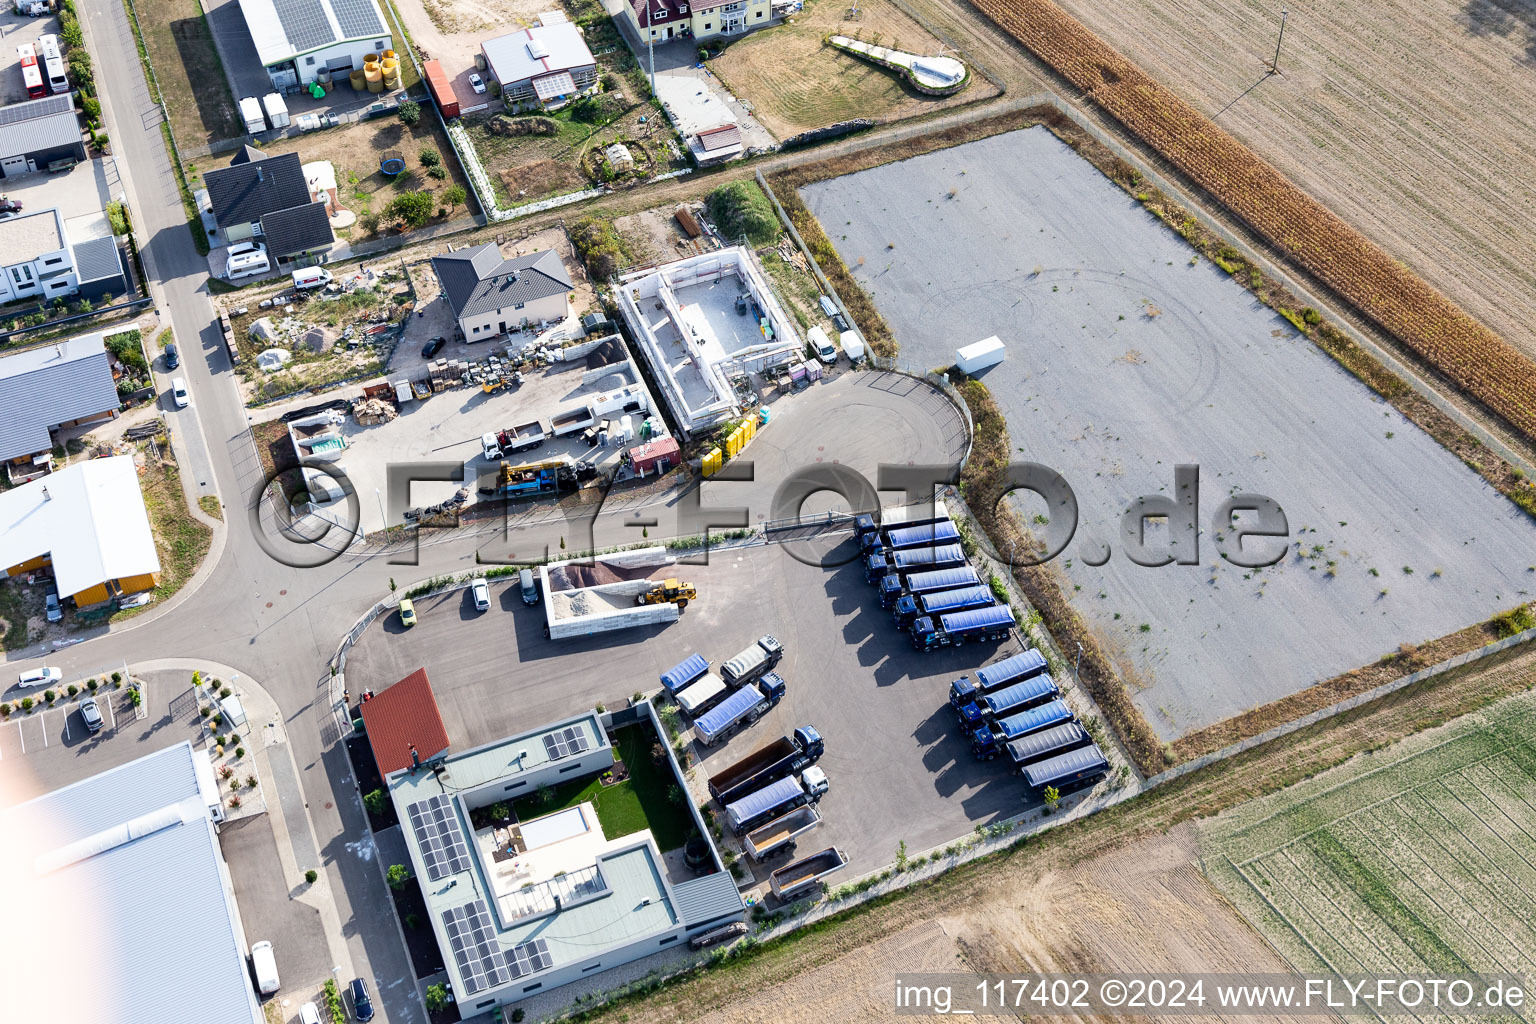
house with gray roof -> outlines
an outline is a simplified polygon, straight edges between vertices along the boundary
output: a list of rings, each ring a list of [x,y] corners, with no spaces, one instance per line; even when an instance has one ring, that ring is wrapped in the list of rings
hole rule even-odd
[[[84,162],[87,158],[79,120],[75,111],[73,94],[65,93],[0,107],[0,177],[14,177],[74,162]]]
[[[4,462],[14,483],[51,470],[54,431],[67,427],[91,424],[113,419],[121,406],[102,332],[54,343],[0,359],[0,462]]]
[[[505,259],[494,242],[433,257],[432,264],[440,283],[442,297],[449,305],[467,342],[488,340],[516,328],[563,320],[569,313],[569,297],[574,285],[558,254],[549,249]]]
[[[219,845],[220,797],[209,755],[183,741],[0,812],[0,827],[9,848],[9,887],[27,898],[11,897],[6,926],[28,941],[10,943],[6,967],[13,979],[60,978],[61,951],[83,950],[88,967],[68,971],[68,992],[46,983],[7,985],[7,1019],[18,1021],[59,1019],[63,1001],[78,1008],[62,1015],[109,1019],[120,1024],[263,1023],[264,1017],[245,966],[248,947],[228,867]]]
[[[249,145],[236,154],[229,166],[206,171],[203,177],[212,213],[225,245],[253,239],[262,243],[273,260],[294,260],[300,262],[329,250],[334,243],[325,201],[314,201],[298,155],[294,153],[270,156]]]

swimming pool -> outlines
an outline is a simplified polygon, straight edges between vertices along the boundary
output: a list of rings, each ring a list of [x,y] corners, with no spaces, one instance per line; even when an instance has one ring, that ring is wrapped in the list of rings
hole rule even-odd
[[[518,826],[527,850],[532,850],[584,834],[590,829],[582,809],[579,805]]]

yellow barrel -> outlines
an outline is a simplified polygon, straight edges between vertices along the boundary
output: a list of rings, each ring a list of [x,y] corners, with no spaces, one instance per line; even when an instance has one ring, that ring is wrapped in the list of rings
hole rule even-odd
[[[375,53],[369,53],[364,56],[364,64],[377,62],[379,59],[379,54]]]
[[[391,78],[386,77],[383,81],[383,87],[388,90],[393,91],[397,90],[401,88],[401,83],[399,77]]]
[[[363,91],[366,87],[366,82],[364,72],[360,70],[353,70],[349,76],[349,80],[352,87],[358,91]]]
[[[396,52],[391,49],[384,50],[382,55],[386,60],[395,59],[397,55]]]

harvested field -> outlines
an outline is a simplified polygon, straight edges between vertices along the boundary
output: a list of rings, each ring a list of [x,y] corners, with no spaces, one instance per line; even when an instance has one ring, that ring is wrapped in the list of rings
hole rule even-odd
[[[1527,436],[1536,437],[1536,364],[1298,187],[1199,111],[1145,73],[1049,0],[977,0],[977,6],[1249,225],[1424,360]],[[1419,18],[1404,14],[1402,32],[1414,34],[1399,47],[1384,47],[1376,32],[1377,18],[1339,33],[1383,55],[1424,50]],[[1399,139],[1382,158],[1385,171],[1404,179]],[[1262,73],[1260,65],[1231,78],[1230,95],[1236,95]],[[1484,80],[1473,79],[1447,93],[1459,97],[1490,92]],[[1197,64],[1182,38],[1166,52],[1182,66]],[[1378,77],[1361,70],[1360,91],[1375,95],[1383,90]],[[1403,216],[1403,230],[1429,236],[1420,217]],[[1480,221],[1459,204],[1445,207],[1476,229]],[[1292,146],[1298,161],[1314,161],[1316,147]],[[1399,61],[1404,76],[1439,80]],[[1424,193],[1445,201],[1447,191],[1428,184]],[[1418,94],[1404,103],[1416,110],[1430,99]],[[1343,117],[1340,132],[1353,132],[1359,121]],[[1341,173],[1337,188],[1354,189],[1354,179]],[[1210,37],[1232,45],[1218,24]],[[1489,194],[1502,204],[1508,201],[1496,185]],[[1314,81],[1327,82],[1328,72],[1318,67]],[[1169,45],[1166,38],[1146,45]]]
[[[1536,720],[1536,699],[1527,693],[1451,725],[1412,737],[1389,751],[1361,756],[1321,776],[1241,808],[1205,826],[1203,844],[1213,879],[1273,944],[1304,969],[1348,973],[1529,973],[1536,965],[1536,870],[1530,855],[1531,834],[1536,828],[1536,760],[1529,743]]]
[[[998,95],[996,88],[973,72],[971,84],[952,97],[927,97],[906,87],[895,74],[824,45],[823,37],[837,33],[920,54],[938,54],[944,45],[888,0],[874,0],[858,3],[859,18],[850,20],[848,0],[809,0],[803,11],[781,25],[759,30],[727,45],[724,53],[707,64],[735,93],[754,103],[754,116],[779,139],[853,118],[892,121]]]

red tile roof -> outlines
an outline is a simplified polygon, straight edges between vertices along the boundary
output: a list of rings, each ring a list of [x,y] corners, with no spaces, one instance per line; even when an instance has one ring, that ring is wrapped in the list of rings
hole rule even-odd
[[[688,16],[684,11],[687,5],[679,0],[629,0],[631,6],[641,27],[648,27],[653,24],[663,24],[680,19],[687,20]]]
[[[739,125],[731,124],[714,127],[697,133],[697,137],[701,146],[706,152],[710,152],[740,144],[742,140]]]
[[[414,745],[421,761],[425,762],[449,749],[449,740],[425,670],[420,669],[361,704],[361,713],[379,771],[383,777],[412,766],[411,746]]]

